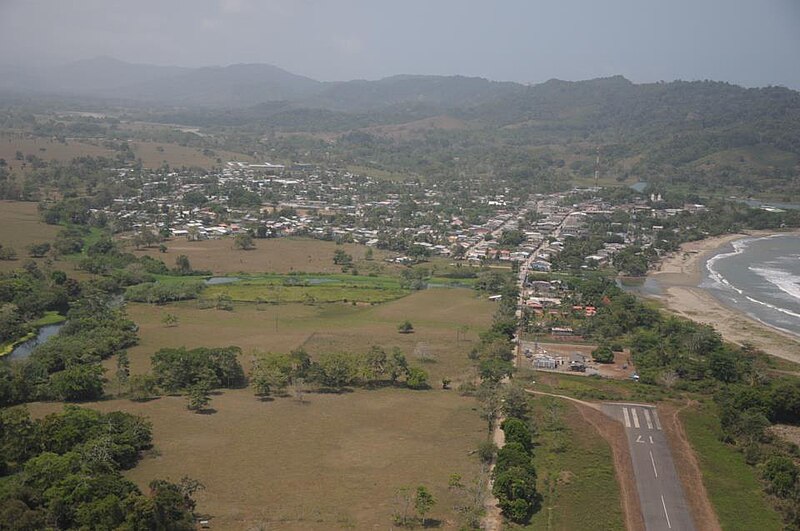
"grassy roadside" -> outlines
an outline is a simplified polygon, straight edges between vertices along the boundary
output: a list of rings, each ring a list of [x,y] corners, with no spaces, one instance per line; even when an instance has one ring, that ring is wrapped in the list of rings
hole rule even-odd
[[[615,476],[613,460],[610,447],[591,425],[585,421],[574,406],[561,400],[545,397],[533,401],[533,418],[538,431],[534,460],[538,476],[538,488],[543,497],[542,507],[524,529],[549,530],[597,529],[610,530],[621,530],[625,528],[619,489]]]
[[[746,463],[743,455],[720,440],[721,430],[718,419],[711,405],[704,405],[700,407],[684,410],[680,415],[688,438],[697,455],[703,476],[703,480],[722,527],[726,530],[779,530],[783,528],[780,517],[771,507],[764,494],[756,474],[756,470]]]

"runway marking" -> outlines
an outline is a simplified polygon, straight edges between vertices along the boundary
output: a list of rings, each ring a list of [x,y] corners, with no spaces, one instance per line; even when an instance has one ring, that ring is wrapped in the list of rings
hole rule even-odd
[[[658,474],[652,451],[649,452],[649,453],[654,472],[656,478],[658,478]]]
[[[653,429],[653,425],[650,414],[648,410],[649,409],[643,409],[644,414],[648,429],[652,430]]]
[[[630,428],[631,426],[628,410],[626,407],[623,407],[624,423],[626,428]]]
[[[631,412],[633,419],[634,427],[638,429],[640,426],[638,416],[635,408],[631,408]]]
[[[653,418],[657,430],[662,430],[662,429],[658,416],[657,412],[654,408],[652,412],[653,414]]]
[[[671,528],[671,524],[670,522],[668,513],[663,495],[661,495],[662,506],[663,506],[665,516],[667,521],[668,527],[670,530]]]

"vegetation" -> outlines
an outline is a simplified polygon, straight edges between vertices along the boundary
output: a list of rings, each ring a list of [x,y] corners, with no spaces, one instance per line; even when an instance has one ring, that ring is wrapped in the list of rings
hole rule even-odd
[[[161,480],[151,481],[149,493],[144,494],[130,481],[124,478],[120,471],[132,468],[152,443],[151,425],[143,419],[123,412],[102,413],[73,406],[39,420],[33,420],[24,408],[8,408],[0,410],[0,511],[2,522],[14,529],[71,529],[103,527],[109,529],[161,529],[194,530],[194,501],[191,497],[198,485],[187,478],[176,484]]]
[[[244,384],[244,372],[238,360],[241,350],[237,347],[226,348],[199,348],[188,350],[184,348],[170,349],[161,349],[152,356],[152,371],[158,385],[168,393],[174,393],[193,389],[206,391],[220,387],[234,388]]]
[[[410,389],[428,389],[428,373],[420,368],[410,366],[402,352],[396,348],[389,352],[378,346],[374,346],[365,354],[357,354],[346,352],[326,352],[313,361],[304,350],[299,349],[287,354],[268,353],[256,355],[250,378],[257,395],[267,396],[273,393],[281,394],[288,387],[301,382],[305,384],[315,384],[324,389],[338,391],[351,386],[364,386],[371,387],[403,384]]]

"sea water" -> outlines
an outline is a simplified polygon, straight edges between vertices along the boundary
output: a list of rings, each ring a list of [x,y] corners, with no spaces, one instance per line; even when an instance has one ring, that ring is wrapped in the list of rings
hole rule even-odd
[[[745,238],[733,242],[706,260],[701,287],[706,288],[724,304],[775,328],[800,336],[800,234],[779,234],[770,236]]]

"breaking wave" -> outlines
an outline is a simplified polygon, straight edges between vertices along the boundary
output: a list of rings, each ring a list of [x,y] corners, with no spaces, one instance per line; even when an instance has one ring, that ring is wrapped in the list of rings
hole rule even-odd
[[[732,243],[734,250],[731,252],[717,254],[710,258],[706,262],[706,268],[710,277],[716,285],[715,287],[723,287],[744,295],[743,291],[732,284],[714,267],[717,262],[728,257],[735,256],[743,253],[747,248],[755,239],[751,238],[746,238],[741,240],[737,240]]]
[[[800,314],[789,309],[754,297],[728,280],[715,266],[720,261],[744,253],[752,243],[758,240],[776,237],[781,235],[774,235],[764,238],[746,238],[732,242],[733,251],[718,254],[708,259],[705,264],[713,287],[737,293],[750,302],[800,320]],[[794,301],[800,303],[800,276],[780,269],[773,269],[766,267],[758,267],[750,266],[748,269],[788,296]]]

